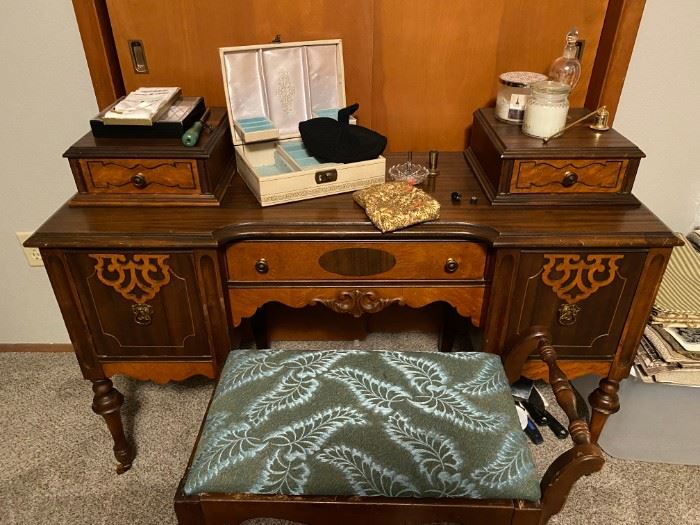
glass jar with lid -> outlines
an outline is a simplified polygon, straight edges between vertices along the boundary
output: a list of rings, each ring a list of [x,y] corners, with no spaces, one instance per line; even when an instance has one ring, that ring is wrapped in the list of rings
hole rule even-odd
[[[499,77],[499,89],[497,93],[495,115],[498,120],[509,123],[516,124],[521,124],[523,120],[524,111],[530,91],[530,85],[535,82],[547,80],[545,75],[538,73],[521,71],[503,73]]]
[[[572,87],[561,82],[550,81],[535,82],[531,87],[531,95],[528,99],[521,131],[526,135],[539,138],[546,138],[555,135],[565,127],[569,108],[568,96]]]

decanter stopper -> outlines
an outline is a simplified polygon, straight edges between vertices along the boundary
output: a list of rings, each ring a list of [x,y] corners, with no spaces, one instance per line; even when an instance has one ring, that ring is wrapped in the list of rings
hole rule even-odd
[[[576,44],[578,40],[578,29],[572,28],[567,34],[566,39],[566,43],[562,55],[554,61],[550,67],[549,74],[550,79],[570,85],[572,90],[576,86],[581,74],[581,65],[577,57],[577,48]]]

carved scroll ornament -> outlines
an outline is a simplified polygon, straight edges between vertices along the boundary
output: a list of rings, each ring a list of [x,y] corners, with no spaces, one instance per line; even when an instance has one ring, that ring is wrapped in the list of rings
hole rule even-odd
[[[125,254],[90,254],[90,257],[96,260],[95,271],[100,282],[112,288],[126,299],[140,305],[155,297],[162,287],[168,284],[171,278],[170,268],[166,261],[170,255],[132,254],[130,261]]]
[[[328,299],[322,298],[317,298],[312,301],[312,304],[321,304],[338,313],[346,313],[358,317],[366,313],[375,313],[380,311],[393,304],[403,305],[405,301],[401,298],[386,298],[380,297],[377,293],[372,291],[353,290],[340,292],[335,298]]]
[[[613,282],[617,274],[619,260],[623,259],[624,255],[598,254],[589,254],[584,257],[578,254],[545,254],[545,263],[543,267],[542,279],[545,284],[551,287],[558,297],[570,305],[577,303],[587,298],[601,288],[606,286]]]

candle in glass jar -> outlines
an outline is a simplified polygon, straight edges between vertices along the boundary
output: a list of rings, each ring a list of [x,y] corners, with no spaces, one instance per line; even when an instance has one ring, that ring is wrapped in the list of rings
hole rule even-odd
[[[551,81],[537,82],[531,86],[532,93],[528,100],[521,130],[526,135],[539,138],[546,138],[556,134],[565,127],[569,106],[568,97],[571,87],[563,83]]]
[[[509,123],[516,124],[521,124],[523,120],[524,111],[530,91],[530,85],[535,82],[546,80],[546,76],[538,73],[521,71],[503,73],[499,77],[499,88],[496,99],[495,115],[498,120]]]

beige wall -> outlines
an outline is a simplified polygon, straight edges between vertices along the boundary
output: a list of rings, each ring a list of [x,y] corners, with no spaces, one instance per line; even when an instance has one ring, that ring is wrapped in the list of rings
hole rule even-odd
[[[648,156],[642,160],[635,183],[634,193],[671,228],[685,234],[695,226],[700,226],[700,167],[696,159],[700,145],[697,134],[700,117],[700,99],[698,95],[700,47],[696,33],[700,18],[700,2],[696,0],[675,0],[671,2],[660,0],[647,0],[645,10],[614,126],[639,146]]]
[[[3,190],[0,195],[0,343],[25,342],[67,342],[68,338],[43,268],[29,268],[13,232],[33,230],[76,190],[68,166],[60,154],[87,129],[87,121],[97,110],[71,4],[68,0],[51,1],[25,0],[20,2],[9,2],[0,18],[0,54],[3,58],[3,77],[0,83],[0,135]],[[700,19],[697,0],[648,1],[615,126],[643,149],[649,157],[642,162],[634,192],[673,229],[684,232],[700,222],[700,185],[696,156],[697,140],[692,131],[699,118],[696,92],[700,79],[694,68],[699,63],[697,38],[693,32]]]

